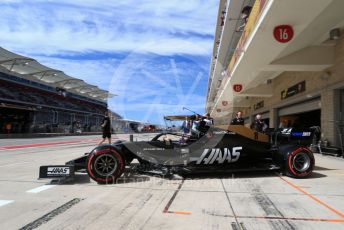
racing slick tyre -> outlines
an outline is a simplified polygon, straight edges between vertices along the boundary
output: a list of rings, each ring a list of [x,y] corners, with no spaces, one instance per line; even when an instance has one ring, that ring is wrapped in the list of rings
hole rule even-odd
[[[286,175],[291,177],[298,178],[302,178],[310,176],[313,170],[315,161],[314,158],[313,154],[309,149],[301,147],[289,154],[286,163]]]
[[[111,183],[115,183],[117,179],[121,176],[125,168],[125,161],[123,157],[116,150],[111,148],[112,149],[105,149],[96,151],[88,156],[87,163],[87,172],[90,177],[97,182],[103,184]]]

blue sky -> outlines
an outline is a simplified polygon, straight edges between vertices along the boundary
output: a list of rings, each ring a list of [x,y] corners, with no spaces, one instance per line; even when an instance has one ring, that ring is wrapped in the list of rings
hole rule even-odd
[[[34,1],[14,0],[1,0],[0,5],[1,9],[0,20],[0,46],[11,51],[31,57],[46,65],[63,71],[68,75],[82,79],[120,96],[108,100],[109,108],[126,118],[157,123],[162,123],[162,116],[166,115],[186,113],[181,109],[185,106],[200,113],[204,112],[209,70],[218,4],[218,0],[150,0],[102,1],[80,0],[69,1],[65,0],[38,0]]]

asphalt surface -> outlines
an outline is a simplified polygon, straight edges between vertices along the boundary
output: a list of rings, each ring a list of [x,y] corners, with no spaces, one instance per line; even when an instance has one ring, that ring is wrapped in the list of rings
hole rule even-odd
[[[316,155],[316,168],[312,177],[307,179],[292,179],[273,172],[257,172],[222,175],[216,175],[170,180],[152,176],[132,174],[115,185],[98,185],[86,175],[78,175],[74,181],[58,184],[51,184],[49,180],[37,180],[40,165],[55,164],[62,164],[91,150],[99,140],[99,136],[63,137],[24,139],[0,139],[0,229],[179,229],[263,229],[344,229],[344,159],[335,157]],[[134,140],[148,140],[150,135],[134,135]],[[114,141],[118,139],[129,139],[129,135],[114,136]]]

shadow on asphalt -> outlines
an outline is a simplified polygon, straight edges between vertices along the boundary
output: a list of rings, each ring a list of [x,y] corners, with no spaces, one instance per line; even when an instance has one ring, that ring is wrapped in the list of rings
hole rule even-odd
[[[337,169],[332,169],[318,166],[315,166],[314,169],[316,171],[321,171],[334,170],[339,170]]]
[[[260,178],[277,177],[281,176],[281,173],[274,171],[267,172],[265,171],[238,172],[232,173],[197,173],[185,175],[181,177],[177,175],[170,177],[165,178],[158,175],[149,175],[136,173],[127,168],[124,173],[121,177],[117,179],[115,184],[126,184],[141,183],[149,181],[152,177],[156,177],[167,180],[180,180],[184,179],[188,180],[217,179],[245,179]],[[52,180],[49,184],[62,184],[66,185],[83,184],[87,184],[91,183],[91,180],[87,173],[80,174],[76,174],[74,178],[67,179],[63,180]],[[303,180],[321,178],[327,177],[327,176],[318,172],[313,172],[311,176],[306,178],[300,178]]]
[[[86,184],[90,184],[91,180],[87,173],[78,173],[72,178],[61,179],[51,180],[49,184],[56,185],[65,185]],[[136,183],[140,183],[145,182],[150,180],[150,176],[134,173],[128,170],[125,170],[124,174],[119,178],[115,181],[117,182],[112,184],[121,184]]]
[[[279,172],[277,171],[269,171],[271,172],[263,171],[252,171],[248,172],[244,172],[226,173],[221,173],[201,174],[191,174],[183,177],[186,179],[246,179],[255,178],[274,177],[278,177],[283,175]],[[318,172],[313,172],[311,176],[306,178],[299,178],[305,180],[310,179],[327,177],[327,176]]]
[[[309,178],[305,178],[303,179],[308,179],[323,178],[328,176],[317,172],[313,172],[311,176]]]

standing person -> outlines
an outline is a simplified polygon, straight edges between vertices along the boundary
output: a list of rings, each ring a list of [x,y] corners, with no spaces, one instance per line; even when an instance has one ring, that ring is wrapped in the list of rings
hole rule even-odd
[[[286,120],[282,120],[279,125],[279,128],[282,129],[289,127],[287,125],[287,121]]]
[[[255,119],[251,125],[251,129],[252,129],[258,132],[264,132],[267,127],[267,126],[263,120],[261,119],[261,115],[259,114],[257,114]]]
[[[102,129],[102,139],[103,137],[102,141],[100,141],[98,145],[104,144],[103,143],[106,139],[107,138],[110,145],[111,143],[111,123],[110,118],[109,116],[110,112],[105,112],[105,117],[104,117],[101,125]]]
[[[204,119],[203,119],[208,127],[209,126],[210,126],[214,124],[213,118],[211,118],[209,113],[207,113],[204,115]]]
[[[231,125],[244,125],[244,119],[242,117],[242,112],[240,111],[239,110],[236,114],[236,116],[233,120],[232,118]]]
[[[182,128],[183,134],[179,141],[180,144],[182,145],[186,144],[186,142],[188,139],[190,135],[191,130],[192,122],[191,118],[187,117],[185,117],[185,119],[182,125]]]
[[[192,121],[188,118],[190,117],[185,117],[185,119],[182,125],[182,129],[184,134],[189,134],[191,127],[191,125]]]
[[[10,134],[12,129],[12,125],[9,121],[5,126],[6,132],[8,134]]]
[[[252,8],[251,6],[246,6],[242,9],[241,13],[241,17],[244,22],[242,25],[238,27],[236,31],[239,32],[239,31],[243,31],[245,27],[247,24],[249,16],[251,12]]]
[[[191,135],[194,136],[198,137],[199,133],[198,127],[199,129],[200,120],[199,122],[200,117],[197,113],[195,116],[194,114],[191,118],[192,122],[191,128],[190,132],[191,130]]]

